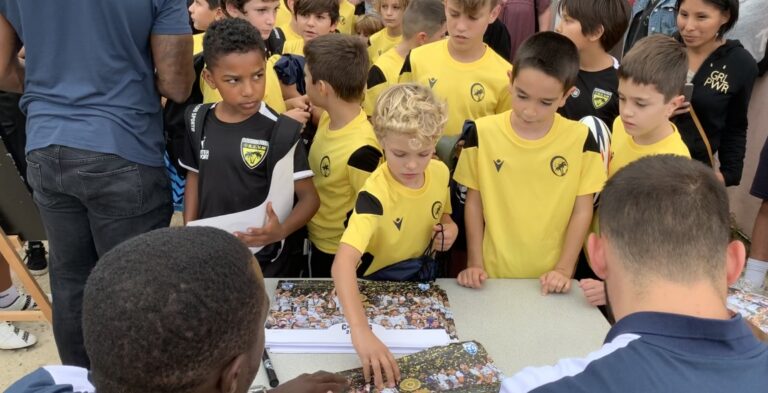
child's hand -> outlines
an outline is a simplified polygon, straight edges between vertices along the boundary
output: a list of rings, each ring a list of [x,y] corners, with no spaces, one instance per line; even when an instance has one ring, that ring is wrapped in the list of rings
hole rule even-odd
[[[311,112],[300,109],[290,109],[282,114],[293,119],[305,125],[309,120],[311,116]]]
[[[400,380],[400,370],[393,356],[386,346],[366,327],[359,329],[352,330],[352,342],[363,366],[363,372],[366,383],[371,382],[371,369],[373,372],[373,378],[375,386],[379,389],[384,389],[384,380],[383,375],[386,375],[387,387],[394,388]]]
[[[261,228],[251,227],[247,228],[247,233],[236,232],[233,234],[250,247],[263,246],[279,241],[285,238],[283,231],[283,229],[278,217],[272,207],[272,203],[268,202],[266,207],[267,219],[266,224]]]
[[[458,226],[453,222],[448,223],[433,225],[433,232],[436,233],[432,246],[433,250],[440,251],[448,251],[457,238],[458,230]]]
[[[310,103],[309,99],[307,95],[301,95],[301,96],[290,98],[285,100],[286,110],[298,109],[309,112],[310,110]]]
[[[542,275],[540,279],[542,295],[545,295],[549,293],[567,293],[570,289],[571,281],[570,277],[557,270],[552,270]]]
[[[460,272],[457,278],[458,284],[465,287],[472,288],[481,288],[488,276],[484,269],[480,267],[468,267],[461,272]]]
[[[579,285],[584,295],[588,301],[592,306],[601,306],[606,304],[605,285],[603,281],[591,279],[583,279],[579,281]]]

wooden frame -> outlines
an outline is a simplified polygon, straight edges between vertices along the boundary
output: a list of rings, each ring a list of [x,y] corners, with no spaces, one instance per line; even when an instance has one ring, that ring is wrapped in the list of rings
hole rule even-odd
[[[46,321],[52,324],[52,311],[51,304],[47,296],[42,290],[25,265],[16,250],[20,244],[17,238],[7,236],[3,229],[0,227],[0,258],[6,261],[9,265],[12,271],[15,272],[22,285],[35,301],[38,306],[38,310],[10,311],[0,311],[0,320],[7,321]]]

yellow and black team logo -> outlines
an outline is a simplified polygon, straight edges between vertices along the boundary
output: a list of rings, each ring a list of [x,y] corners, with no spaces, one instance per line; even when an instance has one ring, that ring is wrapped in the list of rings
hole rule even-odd
[[[592,104],[595,109],[599,109],[606,105],[611,99],[613,93],[599,88],[595,88],[592,93]]]
[[[438,219],[442,210],[443,204],[439,201],[435,201],[433,204],[431,209],[432,215],[434,219]]]
[[[484,86],[480,83],[474,83],[471,87],[470,91],[472,99],[476,102],[480,102],[484,99],[485,95],[485,90]]]
[[[565,176],[568,171],[568,162],[564,157],[560,156],[556,156],[551,159],[550,163],[550,167],[552,171],[556,176],[561,177]]]
[[[399,389],[402,391],[407,392],[413,392],[420,388],[421,387],[421,383],[418,379],[412,378],[409,378],[402,380],[399,385]]]
[[[327,156],[323,156],[320,163],[320,168],[321,174],[325,177],[329,177],[331,173],[331,167],[330,158]]]
[[[259,166],[264,160],[267,154],[269,145],[267,141],[244,138],[241,141],[240,148],[241,156],[245,164],[249,169],[253,169]]]

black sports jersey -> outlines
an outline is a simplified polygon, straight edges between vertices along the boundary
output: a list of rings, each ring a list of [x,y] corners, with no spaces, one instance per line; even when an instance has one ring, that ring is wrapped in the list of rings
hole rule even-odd
[[[595,116],[599,118],[610,127],[615,119],[619,114],[618,87],[619,82],[616,65],[597,72],[579,71],[576,83],[576,89],[567,100],[564,106],[557,111],[564,117],[577,121],[586,116]]]
[[[270,153],[270,142],[273,130],[279,115],[262,102],[260,111],[244,121],[237,123],[224,123],[215,116],[215,104],[206,117],[201,137],[196,138],[188,131],[186,147],[179,164],[189,170],[199,173],[199,200],[198,219],[206,218],[243,211],[258,206],[266,199],[269,189],[269,180],[267,158]],[[294,181],[312,176],[303,144],[299,143],[296,148],[294,156]],[[298,132],[294,140],[299,138]]]

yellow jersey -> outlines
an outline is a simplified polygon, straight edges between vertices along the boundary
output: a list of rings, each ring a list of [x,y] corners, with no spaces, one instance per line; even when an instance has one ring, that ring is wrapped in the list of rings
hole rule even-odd
[[[560,256],[567,229],[577,196],[592,194],[601,190],[606,177],[598,145],[585,125],[564,118],[556,114],[552,127],[545,136],[537,140],[522,139],[513,129],[510,122],[511,110],[503,113],[477,119],[471,126],[454,175],[456,181],[480,193],[485,224],[482,251],[484,267],[490,278],[537,278],[554,268]]]
[[[392,48],[379,57],[369,70],[365,97],[363,103],[363,108],[368,116],[372,116],[378,96],[388,87],[398,83],[399,74],[405,60],[394,48]]]
[[[380,269],[404,260],[422,255],[429,244],[433,233],[433,228],[440,220],[443,214],[450,214],[451,210],[448,184],[449,178],[448,168],[442,162],[432,159],[427,167],[423,186],[418,189],[408,188],[394,179],[386,164],[382,165],[370,176],[357,196],[354,210],[349,220],[349,224],[340,241],[354,248],[363,254],[362,259],[371,263],[364,275],[370,274]]]
[[[357,194],[373,171],[378,167],[382,157],[382,152],[371,125],[367,120],[365,113],[361,110],[357,117],[339,130],[329,130],[330,118],[326,111],[321,115],[313,143],[309,152],[310,167],[315,174],[313,178],[314,184],[320,198],[320,207],[307,225],[310,241],[324,253],[335,254],[346,225],[346,221],[353,208]]]
[[[337,31],[340,33],[351,35],[355,34],[355,27],[356,21],[355,10],[355,6],[351,4],[348,0],[341,0],[339,4],[339,19],[336,26]]]
[[[625,166],[643,157],[651,155],[668,154],[673,154],[690,158],[690,152],[673,122],[668,122],[673,129],[673,133],[661,140],[651,145],[643,145],[637,144],[631,136],[627,134],[620,116],[618,116],[614,121],[612,129],[612,139],[610,149],[610,157],[608,169],[608,176],[609,178],[619,170]]]
[[[475,120],[481,117],[504,112],[511,108],[511,100],[507,72],[511,70],[512,65],[487,46],[484,55],[478,60],[471,63],[464,63],[454,60],[448,52],[448,40],[442,40],[413,49],[406,58],[399,78],[400,82],[414,82],[430,87],[438,97],[447,102],[449,115],[443,136],[460,135],[465,119]]]
[[[205,33],[203,32],[198,34],[193,35],[193,55],[197,54],[203,51],[203,40]]]
[[[369,36],[369,44],[368,51],[370,62],[371,64],[375,63],[376,59],[383,54],[392,48],[393,48],[402,41],[402,35],[394,36],[395,37],[389,35],[386,28],[385,28]]]
[[[279,25],[278,26],[282,32],[286,43],[290,41],[303,39],[303,37],[299,34],[293,30],[290,24],[290,21],[287,23]]]
[[[288,25],[293,17],[291,12],[285,5],[282,0],[280,6],[277,10],[275,21],[275,26],[281,27],[285,34],[287,34],[282,26]]]
[[[282,54],[290,54],[294,55],[305,56],[303,51],[305,43],[302,37],[294,40],[286,41],[284,45]]]

